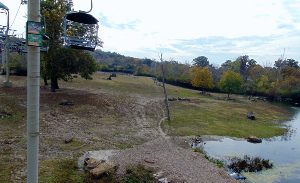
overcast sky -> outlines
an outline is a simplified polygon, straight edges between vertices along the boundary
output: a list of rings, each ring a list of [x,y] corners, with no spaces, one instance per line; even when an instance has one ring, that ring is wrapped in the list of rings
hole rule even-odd
[[[234,59],[239,56],[246,54],[255,59],[260,63],[264,65],[272,64],[285,51],[285,57],[289,58],[293,58],[300,61],[300,0],[93,0],[94,6],[92,13],[100,22],[99,36],[104,41],[103,50],[106,51],[117,52],[129,56],[142,58],[146,57],[154,59],[158,59],[158,53],[162,52],[166,59],[172,58],[172,59],[183,62],[190,62],[193,58],[203,55],[209,58],[211,63],[218,65],[229,59]],[[19,34],[24,33],[25,18],[27,7],[22,5],[15,22],[11,28],[17,29]],[[0,1],[10,8],[12,22],[18,9],[21,0],[0,0]],[[89,0],[73,0],[75,10],[89,10]],[[5,18],[4,14],[1,14],[0,24],[4,23]]]

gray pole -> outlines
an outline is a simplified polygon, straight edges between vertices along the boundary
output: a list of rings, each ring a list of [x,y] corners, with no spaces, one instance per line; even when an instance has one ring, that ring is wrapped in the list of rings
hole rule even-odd
[[[33,46],[28,46],[28,50],[27,59],[28,63],[27,70],[27,183],[38,183],[38,166],[39,144],[39,117],[40,83],[40,48]],[[28,21],[40,22],[40,0],[28,0]]]
[[[8,58],[9,54],[9,41],[8,34],[5,40],[5,47],[4,45],[5,53],[4,57],[5,59],[6,73],[5,86],[8,87],[9,87],[10,84],[9,79],[10,70],[9,66],[9,62]]]
[[[7,28],[5,33],[4,48],[4,57],[3,57],[5,61],[6,78],[3,84],[4,87],[11,87],[12,84],[10,83],[9,78],[10,71],[9,64],[8,56],[9,54],[9,34],[8,36],[9,32],[9,11],[7,8],[6,12],[7,10]]]

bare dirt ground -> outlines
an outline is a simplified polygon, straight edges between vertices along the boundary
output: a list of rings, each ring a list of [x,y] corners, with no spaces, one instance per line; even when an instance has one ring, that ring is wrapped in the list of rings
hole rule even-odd
[[[145,97],[140,95],[132,96],[120,95],[113,93],[104,92],[96,89],[87,91],[83,88],[79,88],[65,87],[54,93],[49,92],[49,89],[41,87],[41,94],[40,121],[40,160],[74,157],[78,157],[87,151],[95,150],[120,149],[124,149],[112,157],[111,160],[120,165],[119,173],[122,173],[127,165],[134,164],[143,164],[147,167],[151,167],[158,171],[162,171],[164,176],[173,182],[188,182],[192,183],[203,182],[234,182],[223,169],[220,169],[204,158],[201,154],[193,152],[191,148],[185,148],[178,146],[174,139],[166,136],[160,128],[160,122],[163,116],[162,98]],[[1,159],[1,161],[8,161],[17,167],[12,169],[11,178],[14,182],[22,182],[25,176],[26,150],[26,89],[24,86],[24,80],[18,82],[16,78],[14,88],[0,88],[0,106],[5,97],[13,97],[17,102],[22,112],[20,119],[14,124],[5,123],[0,131],[1,144],[0,153],[5,154],[6,159]],[[74,105],[68,106],[58,105],[64,100],[71,101]],[[67,139],[72,139],[72,142],[67,144],[63,141]],[[4,143],[4,141],[10,141],[10,143]]]

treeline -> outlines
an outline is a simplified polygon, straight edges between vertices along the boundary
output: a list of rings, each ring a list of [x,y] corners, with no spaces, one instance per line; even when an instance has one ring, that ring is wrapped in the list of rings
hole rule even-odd
[[[192,60],[192,64],[182,63],[173,60],[169,61],[160,62],[146,58],[142,59],[124,56],[120,54],[98,50],[92,53],[93,58],[87,53],[80,54],[75,50],[63,49],[61,48],[57,55],[55,62],[56,73],[60,74],[58,78],[65,80],[71,80],[73,74],[79,74],[85,78],[91,78],[92,73],[97,70],[109,72],[122,72],[142,76],[147,76],[154,77],[161,81],[162,77],[162,64],[164,64],[165,77],[167,83],[188,88],[200,89],[204,94],[206,91],[221,92],[226,92],[229,98],[232,93],[246,94],[250,96],[265,96],[272,100],[288,100],[300,103],[300,72],[299,63],[293,59],[281,59],[276,60],[273,66],[263,66],[259,64],[253,59],[246,55],[238,57],[234,60],[228,60],[222,63],[220,67],[216,67],[209,62],[208,58],[204,56],[200,56]],[[17,53],[10,53],[9,56],[11,72],[17,75],[26,75],[26,55],[21,55]],[[46,85],[48,76],[47,63],[44,59],[45,54],[42,54],[41,63],[41,73]],[[93,60],[97,61],[96,66]],[[50,71],[54,70],[52,66]]]
[[[209,62],[208,58],[204,56],[200,56],[192,60],[192,64],[184,64],[174,60],[168,61],[160,62],[146,58],[142,59],[124,56],[117,53],[105,52],[98,50],[93,53],[93,54],[99,64],[99,70],[113,72],[121,72],[133,74],[141,76],[148,76],[155,77],[161,80],[162,75],[161,64],[164,64],[166,82],[171,84],[185,87],[198,89],[202,91],[203,93],[207,91],[219,92],[221,91],[227,93],[229,98],[232,93],[246,94],[252,96],[263,96],[267,97],[271,100],[290,100],[294,102],[300,102],[300,69],[298,61],[291,59],[285,59],[281,58],[275,61],[274,66],[263,66],[259,64],[253,59],[246,55],[238,57],[234,60],[228,60],[222,63],[220,67],[215,66]]]

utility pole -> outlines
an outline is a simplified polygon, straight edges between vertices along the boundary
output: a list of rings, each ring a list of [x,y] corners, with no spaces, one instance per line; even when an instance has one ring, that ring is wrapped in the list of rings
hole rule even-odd
[[[162,53],[160,56],[161,65],[162,75],[163,87],[164,95],[165,99],[164,99],[166,110],[167,116],[167,120],[170,121],[170,113],[169,109],[168,98],[165,85],[165,78],[164,63],[162,56]]]
[[[40,48],[36,46],[28,46],[27,62],[27,123],[27,183],[38,183],[38,170],[39,140],[39,116],[40,94]],[[28,0],[28,21],[40,22],[40,0]],[[28,34],[27,37],[28,40]]]

